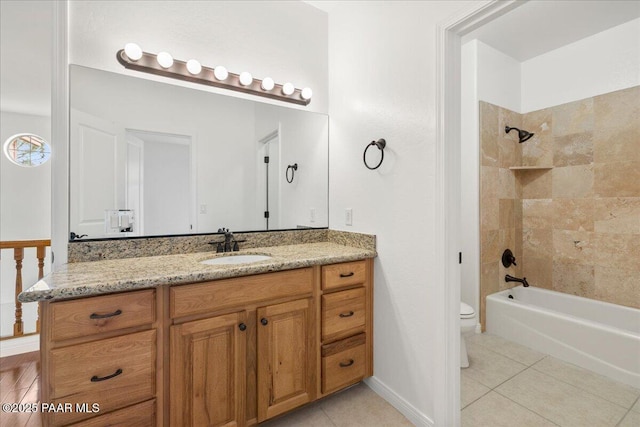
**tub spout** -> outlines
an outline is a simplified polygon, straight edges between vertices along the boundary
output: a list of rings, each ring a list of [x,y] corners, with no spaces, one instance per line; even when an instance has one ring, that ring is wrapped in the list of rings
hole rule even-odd
[[[507,274],[506,276],[505,274],[505,282],[517,282],[523,284],[524,287],[529,287],[529,285],[525,277],[521,279]]]

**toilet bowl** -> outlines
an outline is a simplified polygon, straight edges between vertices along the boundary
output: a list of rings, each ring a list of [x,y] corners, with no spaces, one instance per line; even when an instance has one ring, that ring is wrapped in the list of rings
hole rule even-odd
[[[460,345],[460,368],[467,368],[469,364],[465,340],[464,336],[474,331],[476,327],[476,314],[473,308],[464,302],[460,302],[460,328],[461,332]]]

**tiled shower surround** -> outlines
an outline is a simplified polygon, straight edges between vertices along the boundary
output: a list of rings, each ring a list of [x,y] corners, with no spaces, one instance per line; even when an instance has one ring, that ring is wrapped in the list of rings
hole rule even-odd
[[[523,114],[480,101],[480,146],[481,322],[485,326],[485,296],[518,284],[504,282],[504,275],[525,276],[531,285],[640,309],[640,171],[640,85],[631,88]],[[522,144],[518,143],[516,130],[506,135],[503,128],[507,125],[536,133],[532,138]],[[507,248],[514,250],[518,265],[505,270],[500,261],[502,252]],[[513,167],[530,167],[530,169],[509,169]]]

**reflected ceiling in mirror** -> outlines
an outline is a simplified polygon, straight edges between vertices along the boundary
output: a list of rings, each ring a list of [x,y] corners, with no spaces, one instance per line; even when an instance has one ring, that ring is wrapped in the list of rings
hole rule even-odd
[[[87,239],[213,233],[224,227],[236,231],[253,231],[304,228],[324,228],[328,226],[328,119],[326,115],[277,106],[79,66],[70,65],[70,230],[75,238]],[[286,168],[296,163],[297,167],[293,181],[287,183]]]

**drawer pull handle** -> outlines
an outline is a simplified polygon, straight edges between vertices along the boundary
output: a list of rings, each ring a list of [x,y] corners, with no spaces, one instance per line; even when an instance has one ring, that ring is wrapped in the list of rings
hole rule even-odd
[[[261,324],[266,326],[268,324],[268,320],[266,318],[262,318],[260,322],[261,322]]]
[[[91,382],[98,382],[107,380],[115,377],[123,373],[122,369],[118,369],[112,374],[104,377],[100,377],[93,375],[95,376],[91,377]]]
[[[348,367],[354,364],[354,360],[352,359],[351,359],[346,363],[341,362],[340,361],[339,366],[343,368]]]
[[[247,328],[246,324],[244,323],[240,323],[239,326],[240,331],[245,331]]]
[[[340,276],[342,278],[350,277],[354,275],[354,272],[350,272],[345,274],[343,273],[341,273]]]
[[[354,311],[350,311],[347,313],[341,313],[340,312],[339,317],[344,318],[350,317],[354,315]]]
[[[113,317],[122,314],[122,310],[119,309],[114,312],[106,314],[98,314],[94,313],[89,316],[91,320],[92,319],[103,319]]]

